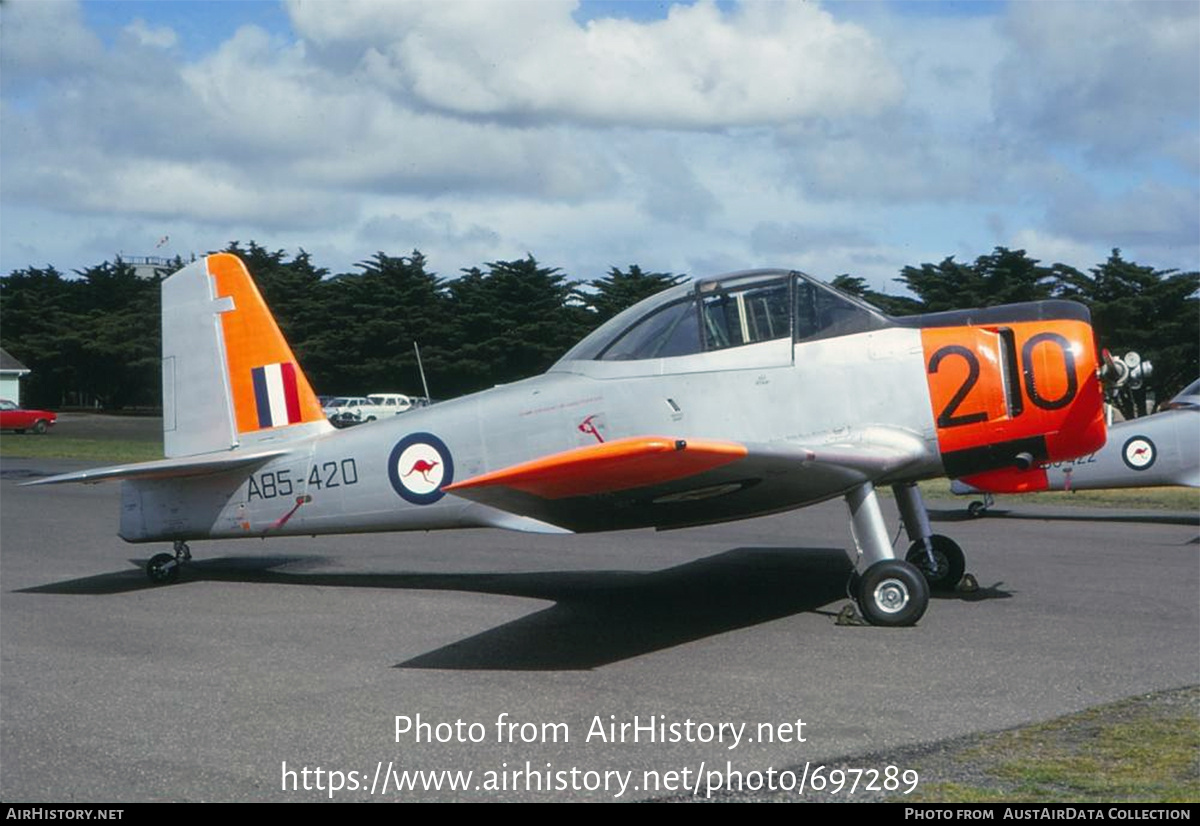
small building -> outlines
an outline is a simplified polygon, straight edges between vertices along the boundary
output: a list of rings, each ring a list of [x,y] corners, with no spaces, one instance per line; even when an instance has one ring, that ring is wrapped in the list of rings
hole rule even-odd
[[[0,348],[0,398],[8,399],[20,405],[20,378],[32,371],[6,351]]]
[[[137,277],[146,280],[162,279],[171,274],[177,267],[177,259],[155,256],[118,256],[121,262],[131,267]]]

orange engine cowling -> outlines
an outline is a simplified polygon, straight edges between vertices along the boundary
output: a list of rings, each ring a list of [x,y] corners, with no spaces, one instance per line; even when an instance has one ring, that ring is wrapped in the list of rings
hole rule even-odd
[[[999,482],[1011,476],[1018,485],[1023,471],[1045,463],[1074,458],[1097,450],[1105,443],[1106,431],[1095,341],[1087,308],[1073,302],[1047,301],[925,316],[914,320],[920,324],[928,385],[943,466],[950,477],[978,477]]]

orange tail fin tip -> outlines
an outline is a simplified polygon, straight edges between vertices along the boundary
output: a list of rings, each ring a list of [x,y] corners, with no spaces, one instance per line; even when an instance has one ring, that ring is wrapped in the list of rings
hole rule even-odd
[[[238,432],[245,433],[269,428],[323,420],[323,414],[316,396],[296,361],[294,355],[242,261],[234,255],[221,253],[209,256],[207,262],[209,273],[214,282],[216,298],[232,298],[232,309],[221,314],[228,373]]]

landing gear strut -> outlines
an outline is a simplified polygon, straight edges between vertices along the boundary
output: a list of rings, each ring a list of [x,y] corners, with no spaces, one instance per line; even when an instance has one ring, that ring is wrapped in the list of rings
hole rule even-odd
[[[916,566],[895,557],[873,484],[867,482],[847,493],[845,499],[850,510],[852,534],[859,552],[867,567],[860,576],[855,576],[852,582],[853,595],[865,619],[873,625],[890,626],[906,626],[915,624],[925,612],[929,599],[929,591],[925,578]]]
[[[952,591],[959,583],[965,572],[965,556],[960,546],[950,538],[943,535],[932,534],[927,512],[919,490],[915,483],[895,484],[893,488],[905,528],[911,543],[905,558],[922,572],[933,591]]]
[[[192,559],[190,550],[184,541],[176,540],[173,546],[175,554],[165,553],[156,554],[148,562],[146,568],[146,574],[151,583],[158,585],[171,583],[177,580],[181,566]]]

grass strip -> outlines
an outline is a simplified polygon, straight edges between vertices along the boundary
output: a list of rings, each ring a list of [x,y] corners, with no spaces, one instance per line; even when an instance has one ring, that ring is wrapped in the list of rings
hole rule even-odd
[[[15,434],[0,435],[0,458],[39,458],[68,459],[113,464],[154,460],[163,458],[162,442],[129,440],[79,438],[50,434],[43,436]]]
[[[918,789],[910,795],[890,798],[895,802],[993,803],[1005,802],[1056,803],[1183,803],[1200,801],[1200,688],[1193,687],[1129,699],[1023,728],[956,741],[929,754],[928,765],[913,764],[923,779]]]

